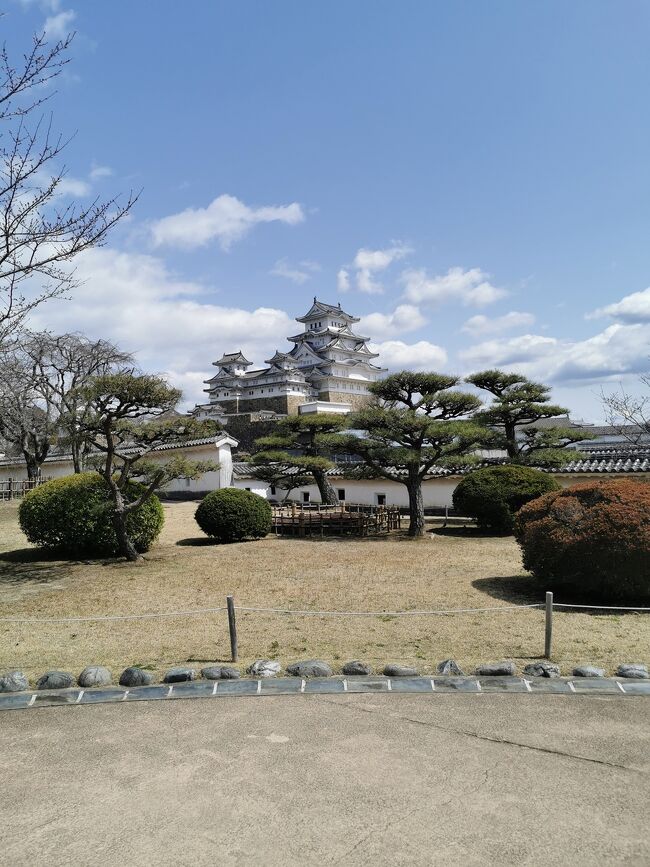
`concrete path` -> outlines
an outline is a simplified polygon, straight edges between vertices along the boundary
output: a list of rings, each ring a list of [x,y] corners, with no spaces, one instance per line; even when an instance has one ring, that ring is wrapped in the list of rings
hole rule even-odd
[[[34,709],[2,714],[0,725],[2,865],[432,865],[585,865],[650,863],[647,821],[650,774],[650,702],[641,697],[484,694],[439,696],[366,694],[269,697],[262,701],[237,699],[129,703]]]

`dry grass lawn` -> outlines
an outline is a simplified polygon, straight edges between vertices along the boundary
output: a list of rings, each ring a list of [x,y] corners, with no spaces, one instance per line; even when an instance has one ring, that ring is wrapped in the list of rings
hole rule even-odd
[[[262,541],[224,546],[208,544],[192,519],[196,503],[167,504],[163,536],[141,564],[114,561],[68,562],[44,558],[40,551],[28,547],[17,524],[15,504],[0,504],[0,583],[0,617],[46,618],[162,612],[222,606],[228,593],[235,595],[236,605],[319,610],[362,610],[379,611],[502,606],[540,601],[544,593],[523,570],[518,548],[513,539],[483,537],[472,533],[436,534],[415,542],[400,535],[380,539],[316,541],[269,537]],[[423,672],[432,672],[439,660],[453,655],[467,672],[480,662],[511,658],[523,665],[543,651],[544,617],[540,610],[429,617],[362,617],[288,616],[240,612],[238,618],[241,666],[258,657],[273,657],[285,664],[298,658],[321,657],[338,669],[347,659],[362,658],[378,667],[390,661],[414,664]],[[52,667],[77,672],[88,663],[106,664],[116,673],[128,665],[139,664],[161,673],[171,665],[190,664],[195,666],[230,659],[225,612],[194,617],[112,622],[25,625],[0,623],[0,669],[20,668],[33,677]],[[555,616],[554,659],[567,671],[576,663],[595,663],[611,670],[621,661],[650,661],[650,615],[603,616],[560,612]]]

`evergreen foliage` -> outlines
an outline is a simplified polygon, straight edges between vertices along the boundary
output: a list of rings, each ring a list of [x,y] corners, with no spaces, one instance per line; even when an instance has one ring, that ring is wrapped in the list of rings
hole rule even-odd
[[[559,489],[559,485],[552,475],[530,467],[511,465],[480,468],[473,471],[462,480],[453,492],[453,500],[454,508],[463,515],[475,518],[479,527],[505,533],[513,533],[515,515],[522,506],[541,495]]]
[[[349,427],[364,432],[360,437],[352,434],[337,437],[337,449],[360,456],[374,475],[404,484],[408,488],[410,516],[409,535],[418,536],[424,534],[424,509],[422,493],[422,481],[435,466],[452,467],[469,464],[475,459],[471,453],[491,440],[492,432],[466,418],[480,406],[480,400],[473,395],[454,389],[459,382],[458,377],[435,373],[416,373],[401,371],[372,384],[369,389],[376,402],[349,416]]]
[[[28,492],[19,506],[20,526],[30,542],[71,555],[90,554],[100,556],[111,556],[119,552],[119,546],[112,519],[112,503],[109,487],[98,473],[87,472],[49,481]],[[128,513],[126,527],[134,546],[139,553],[146,552],[160,533],[164,520],[163,509],[157,497],[148,497],[139,510]],[[143,486],[130,481],[123,492],[127,502],[133,502],[143,493]]]
[[[466,381],[494,396],[491,405],[475,413],[474,420],[489,427],[494,433],[492,448],[504,449],[511,463],[552,467],[559,466],[567,460],[565,448],[569,444],[591,439],[592,435],[585,431],[560,423],[552,427],[534,425],[540,420],[567,416],[569,409],[550,403],[549,387],[532,381],[521,375],[495,369],[482,371],[467,377]]]
[[[258,539],[267,535],[272,525],[272,508],[265,499],[248,491],[234,488],[225,488],[208,493],[200,503],[195,514],[195,518],[201,529],[208,535],[223,543],[239,542],[248,539]]]
[[[319,489],[321,501],[326,504],[338,504],[338,498],[335,490],[329,482],[326,473],[334,466],[331,455],[338,445],[338,435],[346,426],[346,417],[333,413],[315,413],[303,415],[287,416],[279,421],[273,434],[256,440],[257,452],[252,455],[251,463],[256,467],[277,464],[301,474],[310,474]],[[300,486],[297,482],[294,487]]]
[[[113,504],[112,518],[122,554],[129,560],[137,560],[139,554],[128,533],[127,520],[129,514],[140,509],[157,489],[175,479],[200,477],[203,473],[218,468],[213,461],[192,461],[178,453],[170,458],[150,456],[161,447],[215,434],[221,428],[215,421],[201,421],[175,413],[175,407],[181,396],[180,391],[171,387],[163,378],[152,375],[139,375],[129,370],[95,377],[79,392],[91,409],[83,426],[93,445],[102,455],[93,462],[109,488]],[[128,501],[124,493],[131,479],[143,481],[142,493],[134,500]]]

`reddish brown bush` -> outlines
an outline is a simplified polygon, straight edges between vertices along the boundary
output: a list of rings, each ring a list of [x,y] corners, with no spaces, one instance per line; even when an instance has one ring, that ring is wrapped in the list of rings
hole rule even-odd
[[[545,495],[525,505],[516,516],[515,535],[523,551],[524,565],[549,588],[567,589],[588,601],[608,601],[621,600],[636,602],[650,598],[650,483],[634,480],[613,480],[587,483]]]

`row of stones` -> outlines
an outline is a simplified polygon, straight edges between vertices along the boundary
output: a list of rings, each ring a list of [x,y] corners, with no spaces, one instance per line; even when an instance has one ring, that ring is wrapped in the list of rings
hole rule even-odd
[[[37,690],[67,689],[77,684],[84,688],[111,685],[113,676],[107,668],[93,665],[85,668],[76,680],[70,672],[49,671],[40,677],[36,685]],[[333,670],[327,662],[320,660],[307,660],[294,663],[285,668],[288,675],[304,678],[333,676]],[[119,684],[126,687],[145,686],[154,683],[153,673],[138,667],[129,667],[120,674]],[[0,692],[19,692],[30,689],[27,677],[21,671],[11,671],[0,676]],[[258,659],[247,668],[247,673],[257,678],[275,677],[281,673],[281,664],[274,660]],[[475,669],[476,676],[514,676],[517,672],[513,661],[484,664]],[[562,676],[558,665],[545,661],[540,661],[525,665],[523,672],[527,676],[552,678]],[[241,678],[239,669],[227,666],[211,666],[200,669],[200,676],[210,680],[228,680]],[[646,679],[650,677],[646,666],[637,662],[618,665],[615,676],[637,679]],[[163,682],[169,684],[191,681],[198,679],[197,671],[190,668],[172,668],[164,675]],[[356,660],[346,663],[342,668],[342,674],[349,676],[368,676],[373,674],[372,666],[362,661]],[[387,664],[381,672],[388,677],[416,677],[420,674],[416,668],[395,664]],[[437,665],[437,674],[465,676],[455,659],[446,659]],[[573,677],[605,677],[605,670],[591,666],[583,666],[572,669]]]

